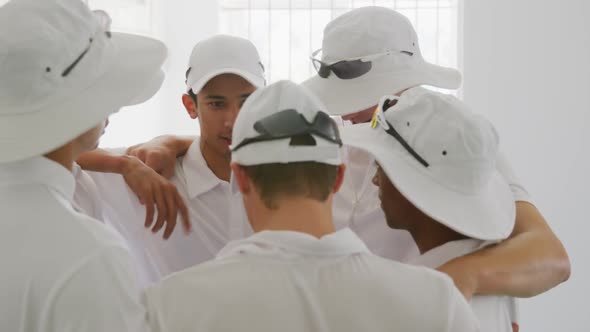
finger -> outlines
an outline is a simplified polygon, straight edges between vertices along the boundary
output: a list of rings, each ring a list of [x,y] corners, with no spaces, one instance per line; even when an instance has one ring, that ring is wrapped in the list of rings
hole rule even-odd
[[[144,226],[147,228],[150,228],[154,220],[154,204],[153,200],[150,194],[149,198],[143,199],[145,203],[146,213],[146,217]]]
[[[176,188],[172,185],[167,188],[165,193],[165,197],[168,208],[167,221],[164,234],[164,239],[168,239],[172,233],[176,225],[177,221],[177,213],[175,196]]]
[[[166,201],[163,194],[160,190],[155,190],[154,194],[157,208],[157,220],[152,230],[156,234],[164,225],[167,214],[167,210]]]
[[[143,162],[145,163],[146,159],[146,154],[145,150],[140,149],[136,149],[138,150],[133,151],[131,155],[137,158]]]
[[[146,156],[145,163],[146,165],[155,171],[159,173],[160,168],[161,168],[159,164],[159,158],[158,158],[153,154],[149,154]]]
[[[182,198],[178,192],[176,190],[176,206],[177,206],[179,211],[180,211],[182,226],[186,234],[187,234],[191,233],[192,229],[192,225],[190,221],[189,216],[188,210]]]
[[[162,165],[161,169],[157,172],[165,178],[167,179],[171,179],[174,174],[174,165],[169,165],[169,167]]]
[[[134,154],[136,150],[139,145],[134,145],[132,146],[127,148],[125,152],[125,154],[129,155],[133,155]]]

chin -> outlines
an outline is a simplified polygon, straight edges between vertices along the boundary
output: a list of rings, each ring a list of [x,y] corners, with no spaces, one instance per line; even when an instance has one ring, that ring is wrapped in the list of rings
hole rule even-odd
[[[386,216],[386,223],[389,228],[399,230],[404,230],[405,228],[403,227],[392,218]]]

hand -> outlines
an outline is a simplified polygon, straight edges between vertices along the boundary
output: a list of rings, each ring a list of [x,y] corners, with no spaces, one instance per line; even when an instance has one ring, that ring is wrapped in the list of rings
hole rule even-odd
[[[455,285],[458,289],[468,301],[473,297],[477,290],[477,277],[476,273],[473,273],[473,267],[469,264],[467,260],[463,260],[463,257],[458,257],[440,266],[437,270],[446,274],[452,278]]]
[[[188,215],[188,211],[175,185],[146,165],[142,161],[137,158],[128,156],[121,173],[127,184],[138,197],[141,204],[146,207],[146,212],[145,227],[150,228],[154,221],[154,204],[157,208],[157,219],[152,229],[155,234],[165,226],[163,238],[168,239],[172,233],[176,225],[178,212],[180,212],[183,227],[186,233],[191,232],[191,224]]]
[[[174,136],[164,135],[155,138],[148,142],[136,145],[128,148],[126,154],[137,158],[150,168],[154,170],[159,174],[168,179],[174,175],[175,165],[177,156],[182,154],[187,150],[182,148],[179,152],[178,140]]]

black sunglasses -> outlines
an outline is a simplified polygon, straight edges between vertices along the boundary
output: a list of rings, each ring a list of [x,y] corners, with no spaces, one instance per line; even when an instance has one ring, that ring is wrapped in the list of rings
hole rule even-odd
[[[324,62],[315,58],[321,50],[321,48],[312,54],[311,59],[314,66],[318,74],[321,78],[325,78],[329,77],[330,73],[334,73],[339,79],[352,79],[357,78],[369,72],[372,68],[372,61],[373,61],[381,57],[395,53],[399,53],[406,54],[413,57],[413,53],[408,51],[388,51],[355,59],[347,60],[343,60],[330,64]]]
[[[422,165],[427,168],[429,167],[429,163],[416,152],[409,144],[399,133],[390,122],[386,119],[384,113],[391,107],[397,103],[398,97],[385,98],[380,102],[379,106],[374,115],[371,123],[371,127],[374,128],[379,124],[388,134],[396,139],[402,146],[411,155]]]
[[[342,142],[340,136],[336,123],[325,112],[319,111],[311,123],[301,114],[294,109],[287,109],[271,115],[255,122],[253,128],[261,135],[242,140],[239,144],[232,148],[234,152],[243,147],[252,143],[290,138],[302,135],[315,135],[342,146]]]

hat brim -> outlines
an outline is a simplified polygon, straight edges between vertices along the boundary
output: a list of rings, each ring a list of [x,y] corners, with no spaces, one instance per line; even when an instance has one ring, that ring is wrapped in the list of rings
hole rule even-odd
[[[382,130],[374,129],[368,124],[361,124],[342,128],[342,135],[344,144],[365,150],[373,155],[392,183],[403,196],[421,211],[433,219],[459,233],[472,238],[484,240],[497,241],[507,238],[512,232],[515,221],[515,201],[508,185],[496,170],[489,182],[478,194],[472,195],[455,191],[444,186],[431,177],[422,166],[391,137]]]
[[[382,96],[388,94],[395,94],[403,90],[420,85],[427,85],[445,89],[458,89],[461,85],[462,78],[460,72],[454,69],[431,64],[422,60],[398,70],[369,74],[354,79],[344,80],[332,75],[327,78],[322,78],[317,75],[301,83],[319,97],[331,115],[340,116],[355,113],[376,105]]]
[[[234,68],[221,68],[212,70],[198,80],[193,84],[189,88],[197,95],[209,81],[215,77],[224,74],[234,74],[239,76],[245,79],[251,84],[257,88],[265,87],[266,82],[264,78],[250,72]]]
[[[164,74],[161,68],[167,54],[166,46],[161,42],[152,38],[120,33],[112,33],[111,40],[114,50],[110,64],[104,73],[85,89],[67,97],[66,101],[44,106],[42,110],[33,110],[25,114],[15,115],[0,123],[0,132],[5,132],[4,139],[0,139],[0,162],[10,162],[44,154],[61,147],[85,132],[98,125],[111,114],[117,112],[120,108],[141,103],[149,99],[159,90],[164,78]]]

